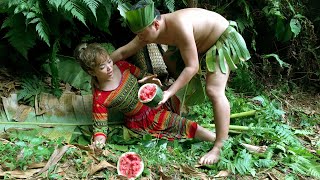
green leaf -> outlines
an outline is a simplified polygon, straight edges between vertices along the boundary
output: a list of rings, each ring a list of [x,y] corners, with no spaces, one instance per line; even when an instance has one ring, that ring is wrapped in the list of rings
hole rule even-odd
[[[172,12],[175,10],[175,0],[165,0],[164,4],[165,4],[169,11]]]
[[[123,136],[124,140],[129,140],[130,138],[130,136],[128,128],[127,129],[124,125],[123,128]]]
[[[297,37],[301,30],[301,25],[299,20],[294,18],[292,18],[290,22],[290,26],[291,30],[294,34],[294,37]]]
[[[123,18],[126,18],[126,12],[131,9],[132,5],[129,3],[119,3],[117,9],[119,10],[120,14]]]
[[[89,8],[93,14],[97,21],[97,18],[96,11],[99,5],[99,3],[94,0],[81,0],[88,6],[86,7],[90,7]]]
[[[210,48],[206,54],[206,66],[209,72],[213,72],[215,71],[216,57],[216,47],[215,45],[211,48]]]
[[[61,55],[57,55],[57,64],[59,71],[59,79],[70,84],[71,85],[76,88],[85,90],[85,91],[89,92],[91,88],[90,81],[91,83],[91,76],[87,74],[75,60],[73,57],[63,56]],[[49,64],[44,64],[44,69],[50,74],[51,74],[51,70],[50,69]]]
[[[7,38],[9,42],[23,57],[27,59],[28,57],[28,50],[32,48],[36,43],[37,36],[34,30],[32,30],[31,27],[27,27],[26,29],[24,16],[22,14],[18,14],[7,18],[2,25],[2,28],[8,28],[8,32],[5,34],[4,38]]]
[[[228,52],[225,47],[224,49],[223,47],[223,51],[226,61],[227,62],[230,69],[233,70],[237,69],[237,66],[235,65]]]
[[[48,27],[42,18],[41,21],[37,23],[36,28],[36,32],[37,30],[38,34],[43,41],[47,43],[46,44],[50,47],[49,36]]]
[[[291,66],[287,63],[281,60],[277,54],[266,54],[268,55],[263,55],[260,57],[264,58],[268,59],[268,58],[272,57],[276,59],[280,66],[280,67],[284,68],[282,67],[289,67]]]
[[[123,151],[121,152],[127,152],[129,148],[128,146],[113,144],[108,144],[106,145],[115,150]]]
[[[227,69],[225,62],[225,58],[223,52],[222,45],[218,40],[217,45],[218,55],[219,65],[220,69],[223,74],[226,74],[228,70]]]
[[[205,91],[202,84],[201,78],[202,77],[198,74],[191,79],[187,86],[186,86],[179,90],[176,94],[182,104],[184,102],[185,103],[180,105],[182,106],[187,105],[185,106],[190,106],[203,103],[206,97]],[[185,100],[183,102],[183,99],[185,96]],[[194,94],[197,94],[197,96],[194,96]]]

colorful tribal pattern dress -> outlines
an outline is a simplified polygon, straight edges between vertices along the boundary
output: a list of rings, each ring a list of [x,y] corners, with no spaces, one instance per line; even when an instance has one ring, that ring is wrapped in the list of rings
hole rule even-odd
[[[93,91],[93,119],[95,124],[94,127],[94,133],[103,133],[107,135],[108,112],[110,107],[123,113],[126,127],[139,134],[150,134],[155,137],[160,138],[193,138],[197,128],[197,123],[186,119],[170,111],[163,107],[156,109],[152,109],[138,101],[138,90],[140,86],[137,81],[137,78],[140,79],[145,75],[140,69],[135,66],[124,61],[118,61],[116,64],[120,70],[122,75],[120,84],[115,90],[109,91],[102,91],[96,88]]]

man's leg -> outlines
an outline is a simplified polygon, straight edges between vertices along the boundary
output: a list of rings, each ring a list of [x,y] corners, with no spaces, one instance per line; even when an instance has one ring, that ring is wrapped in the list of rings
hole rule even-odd
[[[223,142],[228,139],[228,135],[230,120],[230,105],[228,100],[225,94],[225,90],[229,75],[229,69],[227,74],[223,74],[220,69],[217,63],[216,65],[216,69],[214,73],[208,72],[206,78],[206,91],[209,98],[213,105],[214,119],[216,130],[216,140],[213,147],[211,151],[210,151],[201,158],[199,162],[201,164],[212,164],[218,162],[220,155],[220,151],[223,145]]]

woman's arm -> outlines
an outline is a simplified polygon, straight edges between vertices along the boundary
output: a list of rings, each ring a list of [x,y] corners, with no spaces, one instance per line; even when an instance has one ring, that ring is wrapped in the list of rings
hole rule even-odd
[[[98,101],[94,100],[97,98],[103,98],[99,94],[93,93],[93,98],[92,117],[94,122],[93,129],[93,145],[98,149],[102,149],[105,145],[107,139],[108,123],[107,125],[108,119],[108,109],[102,104]]]

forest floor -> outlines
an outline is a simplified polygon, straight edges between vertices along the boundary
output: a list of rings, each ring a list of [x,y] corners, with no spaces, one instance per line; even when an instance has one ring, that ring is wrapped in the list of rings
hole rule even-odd
[[[285,117],[289,114],[296,117],[296,121],[289,121],[285,122],[293,128],[300,129],[299,127],[304,118],[314,117],[315,124],[312,128],[314,133],[313,135],[305,135],[300,137],[306,148],[310,152],[319,157],[320,135],[320,93],[310,93],[296,90],[294,93],[281,94],[281,96],[274,96],[281,104],[283,109],[286,113]],[[57,168],[61,169],[60,174],[52,177],[48,179],[73,179],[77,177],[80,179],[104,179],[106,176],[112,179],[120,179],[122,177],[110,175],[108,176],[104,173],[99,173],[100,170],[105,169],[115,172],[116,170],[116,164],[105,161],[101,161],[96,167],[91,167],[90,173],[81,172],[76,168],[77,164],[73,161],[72,157],[76,157],[76,153],[66,156],[71,158],[70,160],[64,158],[64,163],[56,167]],[[69,145],[60,148],[55,157],[50,160],[55,162],[49,162],[32,163],[27,170],[11,169],[5,165],[0,165],[0,178],[5,178],[14,177],[14,179],[33,179],[34,175],[44,169],[48,170],[47,164],[48,165],[56,163],[60,160],[59,153],[63,152],[62,155],[65,153],[67,148],[74,147],[88,152],[84,153],[89,157],[82,156],[81,163],[89,163],[89,161],[96,158],[87,147],[75,144]],[[4,69],[0,69],[0,97],[8,97],[13,92],[20,88],[20,83],[15,76],[13,76]],[[255,177],[239,175],[229,175],[226,179],[263,179],[268,180],[285,179],[286,174],[275,167],[271,169],[263,170],[261,172],[257,172]],[[198,171],[193,167],[185,166],[183,167],[175,167],[176,171],[169,174],[162,173],[162,167],[158,170],[161,174],[153,177],[160,177],[160,179],[175,179],[175,175],[182,173],[186,174],[183,179],[190,179],[186,176],[189,174],[194,179],[208,179],[205,174],[200,171]],[[3,144],[10,144],[10,140],[1,136],[0,139]],[[115,153],[110,150],[103,151],[105,157]],[[140,179],[152,179],[152,168],[149,175]],[[310,177],[299,175],[299,179],[312,179]],[[15,176],[3,175],[7,172]],[[42,179],[43,176],[39,176],[35,179]],[[19,154],[17,154],[14,158],[19,158]],[[219,175],[218,179],[224,178]],[[0,102],[0,110],[2,104]],[[68,175],[63,173],[68,172]],[[222,170],[221,173],[225,173]],[[285,120],[288,119],[284,117]],[[317,145],[314,144],[315,141]]]

